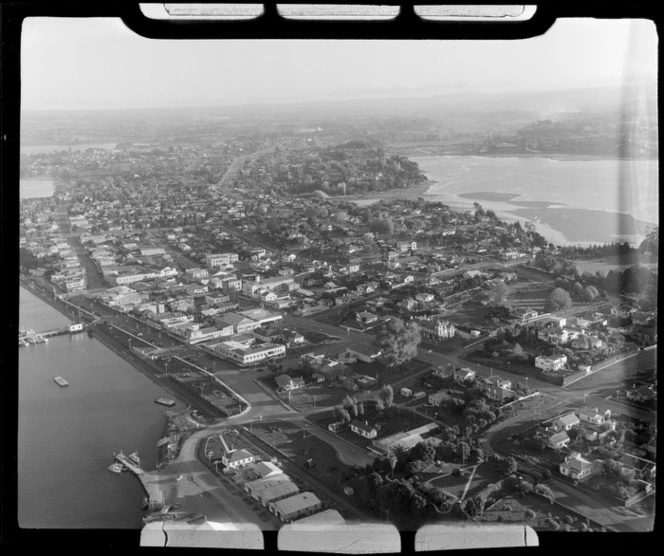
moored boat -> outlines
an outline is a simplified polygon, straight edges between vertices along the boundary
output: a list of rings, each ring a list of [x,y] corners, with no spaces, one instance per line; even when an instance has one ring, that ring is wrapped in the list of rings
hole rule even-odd
[[[140,466],[140,459],[137,452],[133,452],[133,453],[128,455],[127,458],[136,465],[139,466]]]
[[[65,387],[69,385],[69,383],[63,378],[59,376],[54,378],[54,382],[55,382],[61,387]]]
[[[116,462],[117,463],[113,463],[107,468],[111,471],[115,473],[121,473],[125,471],[126,471],[126,467],[121,464]]]
[[[160,397],[160,398],[155,399],[155,403],[168,407],[172,407],[174,406],[176,402],[174,400]]]

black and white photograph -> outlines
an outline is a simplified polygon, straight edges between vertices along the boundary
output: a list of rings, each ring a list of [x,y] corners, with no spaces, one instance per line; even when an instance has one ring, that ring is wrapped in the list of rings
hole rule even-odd
[[[648,18],[560,18],[542,35],[517,40],[371,39],[157,39],[140,36],[119,17],[27,17],[21,27],[18,294],[18,526],[22,529],[135,530],[159,539],[175,530],[320,528],[369,523],[412,533],[430,525],[515,526],[539,532],[644,533],[654,530],[657,426],[658,187],[657,26]]]

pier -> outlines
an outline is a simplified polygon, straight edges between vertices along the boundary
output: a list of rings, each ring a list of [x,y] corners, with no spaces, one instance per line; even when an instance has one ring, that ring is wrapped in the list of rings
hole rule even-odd
[[[63,327],[55,328],[43,331],[37,332],[33,330],[19,330],[19,345],[22,345],[42,343],[46,342],[50,337],[83,332],[83,325],[79,323],[75,323],[73,324],[69,324]]]
[[[162,508],[164,504],[164,497],[161,489],[159,486],[159,476],[157,471],[147,472],[132,461],[124,454],[121,452],[114,455],[114,460],[121,464],[138,477],[147,495],[147,503],[151,511]]]

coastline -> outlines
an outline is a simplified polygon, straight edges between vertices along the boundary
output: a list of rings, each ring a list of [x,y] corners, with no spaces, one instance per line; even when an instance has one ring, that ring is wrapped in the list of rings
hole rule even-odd
[[[420,185],[408,188],[399,188],[386,190],[384,191],[342,196],[331,196],[328,200],[340,200],[353,202],[360,201],[373,201],[401,199],[413,200],[423,195],[427,195],[430,188],[439,182],[435,180],[428,180]]]
[[[625,157],[610,155],[575,154],[537,153],[533,152],[523,153],[484,153],[448,152],[440,154],[433,153],[427,154],[421,151],[417,154],[411,154],[407,157],[411,159],[422,157],[453,157],[490,158],[544,158],[555,161],[600,161],[604,160],[627,161],[656,161],[659,159],[652,157]]]

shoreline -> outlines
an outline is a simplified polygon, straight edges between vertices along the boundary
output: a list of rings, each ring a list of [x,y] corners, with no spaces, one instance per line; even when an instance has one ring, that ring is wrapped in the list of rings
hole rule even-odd
[[[396,188],[378,192],[341,196],[330,196],[327,200],[338,200],[350,202],[363,201],[373,201],[403,199],[416,199],[423,195],[427,195],[430,188],[439,182],[435,180],[428,180],[420,185],[408,188]]]
[[[441,154],[430,153],[426,154],[422,152],[421,154],[407,155],[409,159],[429,157],[437,158],[448,157],[497,158],[544,158],[555,161],[600,161],[605,160],[634,162],[643,161],[648,161],[657,162],[658,158],[646,157],[640,157],[640,158],[605,155],[576,154],[528,153],[457,153],[449,152]]]

